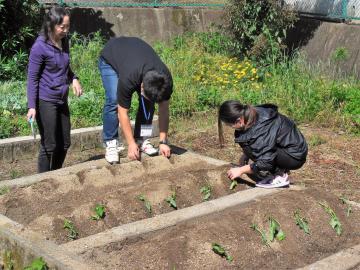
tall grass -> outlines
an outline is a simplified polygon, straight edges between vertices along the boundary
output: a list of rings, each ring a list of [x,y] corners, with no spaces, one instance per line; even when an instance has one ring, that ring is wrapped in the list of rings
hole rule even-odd
[[[322,126],[339,128],[358,133],[360,132],[360,82],[352,78],[335,79],[325,76],[320,72],[320,68],[310,68],[299,54],[290,59],[285,57],[280,63],[275,63],[266,67],[262,67],[246,59],[235,59],[226,54],[226,39],[216,33],[211,34],[188,34],[174,39],[170,44],[158,43],[154,47],[171,71],[174,79],[174,92],[171,99],[171,116],[175,122],[177,117],[188,116],[195,112],[204,111],[213,111],[224,101],[230,99],[237,99],[244,103],[256,104],[265,103],[274,103],[278,105],[281,111],[298,122],[313,122]],[[69,101],[73,128],[90,126],[102,124],[102,108],[104,100],[104,92],[99,72],[97,66],[98,57],[105,42],[98,33],[89,39],[74,35],[72,39],[71,52],[72,68],[80,78],[84,91],[83,97],[78,98],[70,94]],[[0,87],[1,100],[0,105],[0,138],[28,134],[30,130],[25,120],[26,109],[26,82],[1,82]],[[137,100],[135,96],[130,115],[134,116],[137,105]]]

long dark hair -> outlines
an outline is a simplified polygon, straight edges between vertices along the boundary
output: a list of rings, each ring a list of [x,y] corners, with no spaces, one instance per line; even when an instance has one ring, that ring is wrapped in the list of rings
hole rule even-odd
[[[222,122],[229,124],[235,124],[239,118],[243,118],[245,125],[244,130],[250,128],[254,123],[256,121],[257,113],[254,107],[250,105],[245,105],[236,100],[228,100],[221,104],[218,114],[218,135],[221,148],[224,144],[224,140]]]
[[[46,41],[50,39],[50,35],[54,32],[56,24],[57,25],[58,25],[62,23],[65,16],[69,16],[70,18],[70,12],[69,10],[59,6],[54,6],[45,14],[42,27],[41,34],[45,37]]]

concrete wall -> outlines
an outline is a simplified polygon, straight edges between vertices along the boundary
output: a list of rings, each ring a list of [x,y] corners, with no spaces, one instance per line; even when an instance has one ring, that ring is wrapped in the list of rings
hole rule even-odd
[[[288,46],[295,48],[300,48],[304,52],[309,63],[316,64],[322,62],[327,70],[332,72],[341,70],[341,73],[354,75],[360,79],[360,25],[350,25],[343,23],[324,22],[313,19],[302,18],[289,33],[288,38]],[[347,49],[348,55],[347,59],[338,61],[333,60],[336,50],[342,47]]]
[[[219,8],[168,8],[163,8],[72,8],[72,30],[84,34],[92,33],[100,30],[104,36],[109,37],[119,36],[123,35],[128,36],[135,36],[140,37],[150,43],[157,41],[166,41],[175,36],[188,32],[201,32],[208,31],[212,25],[222,23],[223,10]]]

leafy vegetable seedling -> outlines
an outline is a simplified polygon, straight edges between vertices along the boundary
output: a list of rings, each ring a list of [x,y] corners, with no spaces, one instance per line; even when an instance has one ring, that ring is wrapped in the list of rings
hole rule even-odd
[[[306,234],[310,234],[310,230],[309,227],[308,222],[305,217],[302,217],[298,208],[294,213],[295,222]]]
[[[269,244],[266,233],[265,231],[260,229],[257,224],[253,223],[250,227],[251,228],[255,231],[259,233],[261,235],[262,243],[265,245],[269,245]]]
[[[323,208],[325,212],[329,214],[330,218],[330,219],[329,223],[332,228],[336,231],[337,235],[341,235],[342,233],[342,225],[336,214],[330,206],[325,202],[319,202],[319,205]]]
[[[177,209],[176,196],[176,192],[174,191],[169,197],[164,200],[169,203],[169,205],[175,209]]]
[[[216,243],[212,243],[212,250],[217,254],[221,256],[226,258],[227,261],[231,262],[233,261],[233,257],[227,254],[227,253],[224,248],[220,245]]]
[[[3,195],[9,192],[10,192],[10,188],[6,186],[4,186],[0,188],[0,195]]]
[[[229,189],[232,190],[238,185],[238,182],[235,180],[233,180],[230,185]]]
[[[3,261],[3,265],[4,269],[10,270],[14,270],[15,268],[14,264],[15,265],[11,251],[7,250],[4,252]]]
[[[45,261],[40,257],[41,258],[36,258],[36,259],[32,261],[30,265],[24,268],[24,270],[47,270],[49,269]]]
[[[350,204],[349,205],[349,201],[345,196],[341,196],[340,199],[343,204],[346,204],[347,207],[346,212],[346,216],[349,217],[352,212],[352,208]]]
[[[202,187],[201,186],[200,192],[201,192],[203,196],[203,200],[206,201],[211,197],[211,186],[207,185]]]
[[[105,211],[105,206],[100,204],[97,204],[93,210],[95,211],[95,215],[92,215],[91,218],[93,220],[99,220],[104,218],[106,214]]]
[[[78,238],[78,233],[74,225],[70,220],[66,219],[64,221],[64,226],[62,227],[68,231],[68,237],[73,240]]]
[[[269,235],[269,239],[272,243],[275,238],[280,241],[284,240],[286,237],[285,233],[284,233],[280,227],[280,226],[279,222],[272,217],[269,217],[270,225]]]
[[[140,201],[144,202],[144,205],[148,213],[151,214],[152,212],[152,207],[150,203],[143,194],[138,195],[137,197]]]

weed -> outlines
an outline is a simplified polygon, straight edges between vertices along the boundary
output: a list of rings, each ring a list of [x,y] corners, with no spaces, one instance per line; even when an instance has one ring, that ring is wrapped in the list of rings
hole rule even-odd
[[[10,178],[13,179],[17,178],[21,176],[21,172],[18,171],[14,169],[13,168],[10,172]]]
[[[100,204],[97,204],[93,210],[95,211],[95,215],[92,215],[91,218],[93,220],[99,220],[104,218],[106,214],[105,210],[105,206]]]
[[[172,208],[177,209],[176,196],[176,192],[174,191],[169,197],[164,200],[169,203],[169,204]]]
[[[144,205],[148,213],[151,214],[152,212],[152,208],[151,204],[146,198],[143,194],[138,195],[137,197],[140,201],[144,202]]]
[[[347,206],[346,211],[346,216],[349,217],[352,212],[352,208],[350,204],[349,205],[349,200],[343,195],[338,198],[342,201],[341,202]]]
[[[302,217],[299,209],[297,209],[294,213],[295,222],[306,234],[310,234],[310,231],[309,227],[308,222],[305,217]]]
[[[324,209],[325,212],[329,214],[330,218],[330,219],[329,223],[332,228],[336,231],[337,235],[341,235],[342,233],[342,225],[339,219],[336,214],[333,210],[327,203],[328,202],[318,202],[320,206]]]
[[[3,195],[9,192],[10,192],[10,188],[6,186],[2,186],[1,188],[0,186],[0,195]]]
[[[227,261],[231,262],[233,261],[233,257],[227,254],[227,253],[224,248],[220,245],[216,243],[212,243],[212,250],[217,254],[221,256],[226,258]]]
[[[316,134],[312,136],[311,136],[309,140],[309,145],[312,147],[318,146],[322,144],[326,143],[326,140],[322,137]]]
[[[266,233],[266,231],[265,230],[261,230],[256,223],[254,223],[249,227],[251,228],[255,231],[257,232],[261,235],[262,243],[265,245],[269,245],[268,239]]]
[[[24,268],[24,270],[47,270],[49,269],[46,263],[43,259],[43,258],[39,257],[41,258],[37,258],[32,261],[30,265]]]
[[[14,262],[11,251],[7,250],[4,253],[3,262],[4,266],[4,270],[14,270],[15,268]]]
[[[334,50],[334,51],[331,55],[331,59],[337,62],[342,61],[343,61],[347,60],[349,56],[349,52],[347,48],[343,47],[339,47]]]
[[[66,219],[64,219],[64,223],[63,228],[67,230],[68,232],[68,236],[67,234],[68,238],[69,238],[73,240],[77,239],[79,234],[78,233],[74,225],[70,220]]]
[[[229,189],[232,190],[238,185],[238,182],[235,180],[233,180],[230,185]]]
[[[211,187],[210,185],[206,185],[206,186],[201,187],[200,192],[201,192],[203,196],[203,200],[206,201],[211,197]]]

